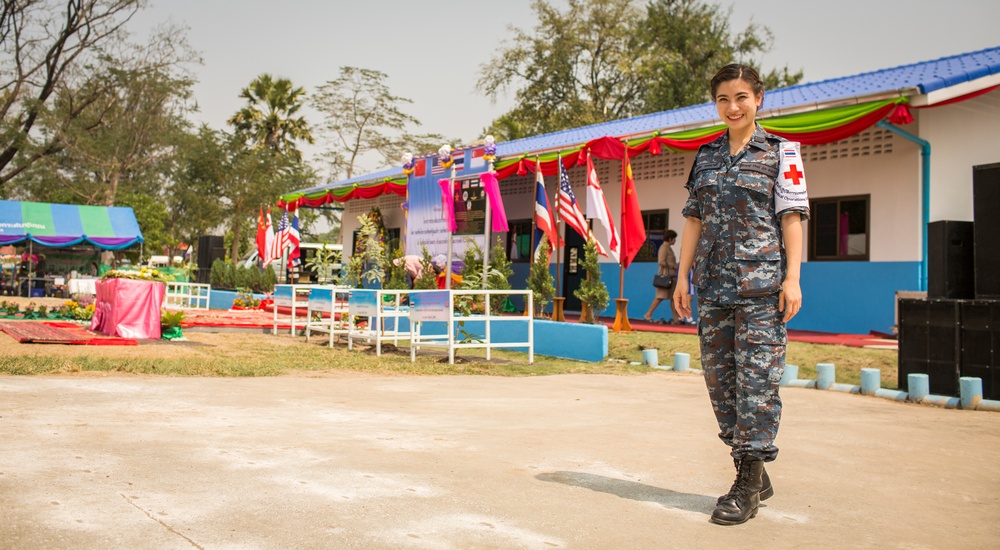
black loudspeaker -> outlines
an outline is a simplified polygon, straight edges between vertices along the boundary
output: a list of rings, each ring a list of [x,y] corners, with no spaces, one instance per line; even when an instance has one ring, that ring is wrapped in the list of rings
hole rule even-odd
[[[961,376],[978,377],[982,379],[984,399],[1000,399],[1000,300],[975,300],[961,302],[961,342],[962,360],[960,368]]]
[[[210,272],[212,263],[217,259],[225,259],[225,253],[224,238],[221,236],[210,236],[200,236],[198,240],[197,257],[198,268],[197,277],[197,283],[208,284],[210,281]]]
[[[908,385],[907,376],[912,373],[920,373],[929,375],[929,389],[932,394],[954,396],[958,395],[961,357],[959,324],[960,316],[959,302],[951,300],[925,300],[905,299],[899,301],[899,328],[898,383],[900,389],[906,390]]]
[[[980,299],[1000,299],[1000,163],[973,167],[973,212],[975,223],[975,259],[974,263],[975,283],[975,298]]]
[[[928,224],[928,298],[971,299],[975,296],[974,231],[974,222],[954,221],[939,221]]]

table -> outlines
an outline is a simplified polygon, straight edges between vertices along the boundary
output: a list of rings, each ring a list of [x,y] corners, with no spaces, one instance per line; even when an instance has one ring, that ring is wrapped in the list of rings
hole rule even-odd
[[[157,339],[161,338],[160,321],[166,286],[162,282],[144,281],[121,278],[99,279],[96,284],[96,298],[94,315],[89,330],[98,331],[110,336],[141,339]]]

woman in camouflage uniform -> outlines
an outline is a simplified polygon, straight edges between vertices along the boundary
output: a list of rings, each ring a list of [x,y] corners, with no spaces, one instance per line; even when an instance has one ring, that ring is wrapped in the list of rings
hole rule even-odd
[[[686,186],[690,195],[682,214],[686,217],[678,272],[686,275],[693,266],[692,284],[699,292],[699,333],[703,371],[723,442],[730,446],[738,475],[729,492],[720,498],[711,520],[721,524],[740,524],[755,516],[760,501],[774,494],[762,464],[774,460],[778,451],[774,444],[782,406],[777,390],[784,366],[787,338],[785,325],[799,310],[803,301],[799,283],[803,233],[801,224],[808,216],[808,203],[798,144],[765,132],[755,119],[763,100],[763,85],[755,69],[734,63],[721,69],[711,80],[711,90],[719,115],[729,131],[699,149]],[[692,315],[687,277],[678,277],[673,299],[683,317]]]

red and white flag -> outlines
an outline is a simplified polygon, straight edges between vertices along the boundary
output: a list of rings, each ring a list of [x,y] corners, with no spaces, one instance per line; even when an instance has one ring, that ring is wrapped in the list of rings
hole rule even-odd
[[[619,263],[619,251],[620,245],[617,230],[615,226],[590,155],[588,150],[587,159],[587,218],[599,220],[604,228],[606,233],[609,237],[609,244],[607,248],[607,254]]]

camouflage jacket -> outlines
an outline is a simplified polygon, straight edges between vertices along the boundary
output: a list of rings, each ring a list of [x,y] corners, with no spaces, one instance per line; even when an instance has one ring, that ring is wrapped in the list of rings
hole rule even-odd
[[[756,298],[780,292],[785,270],[785,260],[779,216],[796,211],[808,219],[808,207],[796,207],[775,213],[775,186],[779,171],[779,145],[785,139],[765,132],[758,124],[750,142],[735,158],[730,155],[727,132],[699,149],[686,186],[689,196],[683,211],[684,217],[694,217],[702,220],[702,231],[697,245],[692,280],[701,298],[721,303],[751,303]]]

